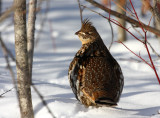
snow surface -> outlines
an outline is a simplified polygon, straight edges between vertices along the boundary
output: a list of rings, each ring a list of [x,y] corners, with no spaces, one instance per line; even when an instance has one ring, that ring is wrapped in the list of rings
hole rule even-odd
[[[73,35],[80,27],[80,22],[78,5],[76,0],[54,0],[49,3],[46,10],[46,2],[44,1],[42,5],[41,10],[38,14],[36,24],[36,37],[40,38],[38,45],[35,48],[33,71],[33,82],[43,96],[49,107],[54,114],[58,118],[151,118],[160,118],[160,87],[152,69],[147,65],[142,62],[140,63],[135,62],[132,58],[137,58],[131,53],[122,45],[115,42],[114,43],[111,49],[111,53],[119,63],[122,69],[124,75],[125,81],[123,92],[119,103],[117,107],[113,108],[104,107],[96,108],[92,107],[86,108],[76,100],[70,87],[67,74],[69,65],[75,54],[81,46],[81,44],[77,36]],[[0,98],[0,118],[19,118],[20,116],[19,109],[16,97],[15,91],[14,89],[7,93]],[[94,14],[87,10],[84,10],[84,18],[89,17],[94,24],[104,41],[108,48],[111,41],[111,33],[109,25],[107,21],[99,16]],[[0,52],[0,95],[13,87],[12,80],[9,72],[6,68],[6,64],[1,49]],[[13,18],[11,18],[0,24],[0,29],[2,33],[2,36],[10,50],[14,55],[14,33],[13,26],[12,22]],[[32,88],[32,95],[35,118],[51,118],[51,116],[48,112],[45,106],[44,106],[34,90]],[[142,44],[137,41],[132,37],[128,34],[128,41],[124,43],[131,49],[138,54],[140,53],[142,57],[148,60],[147,52]],[[160,42],[156,40],[152,33],[148,33],[148,40],[160,54]],[[12,0],[5,0],[3,3],[3,11],[7,8],[12,4]],[[159,76],[160,74],[160,60],[156,60],[155,63]],[[89,4],[83,1],[84,4],[106,15],[107,14],[98,9],[93,7]],[[116,31],[117,27],[113,24],[115,40],[117,38]],[[146,18],[141,18],[143,22],[148,23],[149,16]],[[14,71],[16,73],[15,63],[11,61],[11,64]],[[138,9],[138,15],[140,10],[140,4],[134,3]],[[154,60],[158,58],[150,51],[152,56]],[[136,36],[140,37],[134,30],[130,29]],[[45,22],[42,28],[41,23],[44,18]],[[39,35],[38,33],[41,28],[43,29]],[[5,27],[6,25],[10,25],[6,28]],[[114,4],[112,8],[115,8]]]

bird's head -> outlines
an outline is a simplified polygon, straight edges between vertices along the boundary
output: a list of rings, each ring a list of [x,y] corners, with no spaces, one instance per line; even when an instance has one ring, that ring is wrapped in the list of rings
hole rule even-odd
[[[77,35],[78,35],[79,38],[82,43],[82,44],[86,44],[92,42],[93,42],[98,39],[99,35],[96,29],[88,19],[86,19],[82,22],[82,26],[80,30],[75,33]]]

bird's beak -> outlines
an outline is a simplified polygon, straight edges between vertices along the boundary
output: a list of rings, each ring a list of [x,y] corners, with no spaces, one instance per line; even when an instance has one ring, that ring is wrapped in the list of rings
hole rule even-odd
[[[77,35],[78,35],[80,31],[78,31],[74,34]]]

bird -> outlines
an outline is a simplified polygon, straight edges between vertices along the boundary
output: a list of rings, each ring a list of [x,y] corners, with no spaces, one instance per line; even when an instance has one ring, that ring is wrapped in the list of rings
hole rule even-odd
[[[68,73],[68,77],[72,90],[75,95],[76,99],[82,104],[87,107],[91,106],[100,107],[104,106],[108,107],[112,107],[116,106],[119,101],[123,89],[124,83],[124,79],[122,71],[120,66],[110,53],[96,29],[90,21],[89,19],[83,19],[81,29],[74,34],[79,36],[79,38],[82,44],[81,48],[80,48],[71,62],[69,68]]]

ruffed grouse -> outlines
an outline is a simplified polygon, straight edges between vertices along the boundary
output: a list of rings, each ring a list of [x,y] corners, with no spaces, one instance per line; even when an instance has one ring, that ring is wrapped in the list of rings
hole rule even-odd
[[[74,34],[78,35],[78,36],[82,43],[82,47],[80,49],[76,54],[73,60],[70,65],[68,75],[71,87],[75,96],[80,102],[86,106],[115,106],[119,100],[123,87],[124,82],[123,77],[123,75],[120,67],[116,60],[114,59],[106,47],[97,31],[90,21],[86,19],[82,22],[82,26],[80,30]]]

